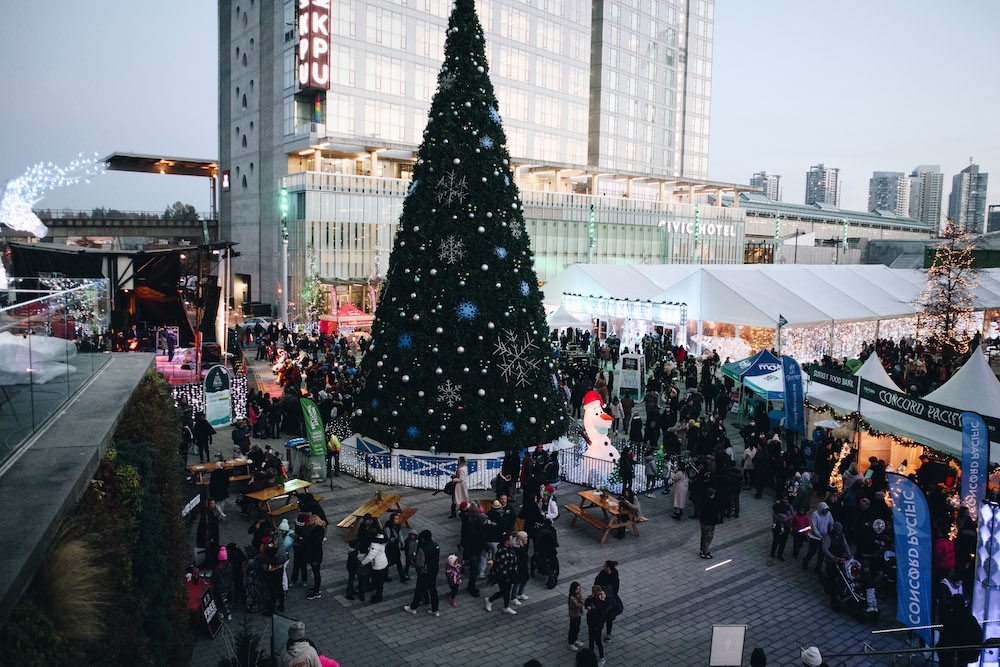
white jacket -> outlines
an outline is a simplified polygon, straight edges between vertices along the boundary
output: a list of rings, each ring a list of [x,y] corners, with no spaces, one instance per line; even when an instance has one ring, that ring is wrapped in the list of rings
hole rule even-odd
[[[377,542],[372,542],[367,553],[360,563],[362,565],[372,564],[372,569],[377,571],[386,569],[388,566],[388,561],[385,552],[385,545]]]

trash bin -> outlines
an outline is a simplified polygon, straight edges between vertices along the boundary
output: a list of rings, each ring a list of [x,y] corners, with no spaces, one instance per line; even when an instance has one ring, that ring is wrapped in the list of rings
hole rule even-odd
[[[285,445],[287,451],[288,469],[288,473],[290,477],[304,479],[303,475],[300,472],[304,474],[309,458],[309,446],[307,441],[303,438],[294,438],[287,441]]]

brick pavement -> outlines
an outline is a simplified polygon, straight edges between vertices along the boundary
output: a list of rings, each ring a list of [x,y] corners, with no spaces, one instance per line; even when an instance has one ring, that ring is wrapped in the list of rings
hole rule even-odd
[[[771,498],[757,500],[744,491],[740,519],[728,519],[716,529],[712,560],[700,560],[698,521],[672,521],[670,496],[641,497],[643,512],[651,521],[640,525],[641,536],[599,544],[599,531],[582,522],[570,528],[571,515],[564,511],[557,521],[561,570],[558,588],[548,591],[539,575],[526,588],[531,599],[518,609],[517,617],[485,611],[482,600],[461,593],[459,608],[452,608],[443,600],[447,590],[442,569],[438,588],[442,599],[441,616],[408,615],[400,609],[410,601],[415,581],[386,583],[384,602],[375,605],[344,599],[346,579],[344,531],[334,524],[380,489],[403,494],[403,505],[419,508],[411,523],[414,530],[430,529],[444,556],[455,551],[460,523],[448,519],[449,497],[429,491],[384,487],[341,475],[322,491],[323,506],[331,522],[322,570],[323,598],[307,601],[305,588],[291,588],[286,601],[286,615],[306,622],[308,635],[323,652],[347,667],[453,665],[518,667],[533,657],[545,666],[574,664],[574,654],[566,648],[567,619],[565,598],[570,582],[578,580],[587,591],[605,559],[618,560],[625,611],[615,622],[613,640],[605,646],[608,666],[671,665],[708,665],[713,624],[747,624],[744,662],[756,645],[765,649],[769,665],[799,665],[798,648],[815,644],[826,652],[861,652],[866,641],[883,650],[900,647],[903,640],[884,637],[873,642],[872,629],[896,626],[894,599],[880,601],[881,615],[876,625],[866,625],[845,612],[832,612],[811,568],[804,572],[786,551],[786,562],[769,559]],[[194,648],[192,666],[214,667],[227,650],[226,629],[214,640],[200,637]],[[223,542],[247,543],[246,524],[235,511],[222,526]],[[251,619],[268,644],[271,633],[268,619],[254,614]],[[577,487],[564,483],[557,494],[562,504],[575,501]],[[233,625],[238,627],[240,612],[235,613]],[[705,571],[729,558],[730,563]],[[276,447],[282,441],[263,441]],[[851,664],[872,664],[855,659]]]

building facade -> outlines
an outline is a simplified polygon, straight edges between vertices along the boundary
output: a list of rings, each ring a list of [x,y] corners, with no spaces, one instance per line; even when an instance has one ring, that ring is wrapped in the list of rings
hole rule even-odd
[[[277,302],[283,290],[294,304],[299,282],[312,260],[324,281],[353,287],[381,279],[440,69],[451,0],[392,1],[372,0],[220,0],[219,7],[220,236],[238,243],[234,271],[252,301]],[[679,262],[701,257],[738,260],[739,253],[722,247],[742,237],[733,213],[706,203],[711,192],[738,192],[741,187],[707,182],[714,0],[670,0],[641,4],[556,0],[534,3],[476,0],[487,43],[488,63],[524,203],[566,197],[567,212],[546,203],[532,223],[539,235],[537,262],[576,256],[573,225],[580,224],[599,256],[610,228],[623,233],[619,255],[655,255],[640,233],[634,242],[616,220],[630,215],[635,228],[673,228]],[[279,201],[283,184],[289,194],[286,218],[291,283],[281,275],[282,217]],[[694,221],[733,229],[717,248],[704,236],[694,243]],[[684,249],[678,238],[690,227],[691,248]],[[320,12],[318,21],[302,21],[298,12]],[[618,212],[648,205],[646,214]],[[591,234],[591,203],[597,231]],[[584,205],[575,196],[594,199]]]
[[[957,228],[966,230],[972,233],[983,233],[985,229],[985,221],[988,174],[979,172],[979,165],[971,164],[953,177],[952,190],[949,199],[948,217]]]
[[[841,194],[839,168],[830,168],[821,163],[810,168],[806,175],[805,204],[810,205],[816,203],[825,203],[839,208]]]
[[[918,165],[910,175],[910,197],[909,216],[929,226],[940,227],[943,196],[943,175],[939,165]]]
[[[910,217],[910,179],[902,172],[877,172],[873,173],[869,186],[868,211],[891,211],[897,216],[903,218]]]
[[[988,208],[986,233],[1000,232],[1000,205],[990,205]]]
[[[751,187],[761,189],[763,195],[772,201],[783,201],[783,187],[781,182],[782,176],[769,173],[768,171],[762,171],[756,172],[751,176],[750,183]]]

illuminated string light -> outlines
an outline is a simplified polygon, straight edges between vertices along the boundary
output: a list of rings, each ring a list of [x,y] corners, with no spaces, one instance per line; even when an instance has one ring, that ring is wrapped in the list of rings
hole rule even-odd
[[[65,167],[59,167],[49,163],[39,163],[29,168],[23,175],[5,182],[0,188],[0,223],[19,231],[29,232],[40,238],[45,236],[48,230],[32,210],[33,206],[44,197],[49,190],[79,184],[103,173],[107,165],[95,155],[85,159],[81,153],[78,158]]]

